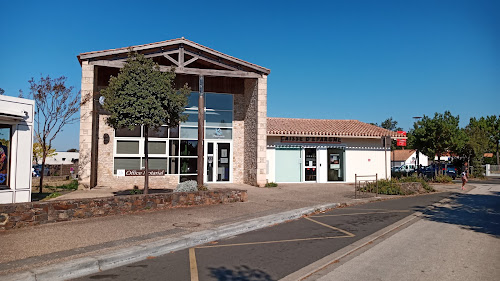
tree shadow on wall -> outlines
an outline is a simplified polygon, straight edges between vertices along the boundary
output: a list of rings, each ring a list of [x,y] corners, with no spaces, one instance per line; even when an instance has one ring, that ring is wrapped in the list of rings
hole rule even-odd
[[[210,276],[215,278],[220,281],[272,281],[276,280],[270,277],[272,276],[261,270],[257,269],[252,269],[245,265],[240,266],[236,266],[234,270],[225,267],[213,268],[209,268],[210,272],[211,272]]]
[[[455,194],[450,197],[450,201],[445,203],[438,207],[424,212],[424,218],[433,221],[457,225],[464,229],[472,230],[473,231],[487,234],[500,239],[500,192],[491,192],[490,195],[474,194]]]

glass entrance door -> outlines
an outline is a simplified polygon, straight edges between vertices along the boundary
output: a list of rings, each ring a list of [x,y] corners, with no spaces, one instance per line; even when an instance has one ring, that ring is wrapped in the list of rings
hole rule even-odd
[[[316,166],[317,168],[316,159],[316,148],[306,148],[304,149],[305,155],[304,160],[305,158],[304,169],[305,169],[304,174],[305,178],[303,179],[306,181],[316,181],[317,179],[317,171]]]
[[[328,160],[328,174],[327,172],[328,181],[344,181],[344,177],[343,173],[344,165],[343,161],[344,155],[344,151],[341,149],[330,148],[327,150]]]
[[[207,143],[206,162],[207,162],[206,167],[206,182],[213,182],[214,158],[214,144],[213,142],[209,142]]]
[[[210,141],[206,143],[206,149],[205,153],[206,157],[205,163],[206,167],[206,175],[205,182],[229,182],[231,179],[231,143],[223,142],[210,142]]]

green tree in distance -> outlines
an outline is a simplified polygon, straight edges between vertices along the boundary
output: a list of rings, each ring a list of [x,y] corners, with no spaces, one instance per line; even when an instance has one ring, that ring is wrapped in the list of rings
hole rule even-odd
[[[433,118],[424,115],[422,119],[414,123],[414,127],[409,131],[409,141],[413,147],[421,151],[432,159],[437,155],[439,166],[440,164],[440,157],[447,152],[458,152],[465,142],[465,137],[459,126],[459,116],[453,116],[448,110],[444,114],[436,113]]]
[[[178,91],[174,86],[175,73],[173,68],[168,72],[161,72],[157,63],[141,54],[134,52],[130,52],[125,64],[121,69],[117,77],[110,77],[109,86],[101,91],[104,101],[103,107],[109,114],[106,120],[109,125],[115,129],[127,128],[131,130],[137,126],[142,126],[145,139],[144,147],[145,157],[145,173],[144,194],[148,193],[149,186],[148,147],[148,135],[150,130],[165,125],[173,127],[178,126],[179,122],[185,120],[186,116],[182,114],[188,101],[188,97],[190,90],[186,85]]]
[[[486,117],[487,128],[486,126],[486,131],[488,134],[491,143],[493,147],[492,148],[496,150],[496,155],[497,165],[500,165],[500,153],[499,149],[500,143],[500,116],[494,115],[490,116]]]

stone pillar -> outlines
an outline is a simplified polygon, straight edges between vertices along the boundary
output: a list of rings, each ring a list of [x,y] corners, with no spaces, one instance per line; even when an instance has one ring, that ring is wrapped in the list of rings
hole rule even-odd
[[[94,81],[94,66],[88,64],[88,61],[82,61],[82,72],[81,95],[81,100],[82,104],[80,108],[80,133],[79,156],[79,182],[81,187],[86,188],[90,188],[91,160],[92,136],[92,117],[93,103]]]
[[[267,159],[266,155],[267,141],[267,76],[264,74],[262,78],[258,78],[257,85],[257,170],[256,185],[260,187],[264,187],[266,183],[267,167]]]

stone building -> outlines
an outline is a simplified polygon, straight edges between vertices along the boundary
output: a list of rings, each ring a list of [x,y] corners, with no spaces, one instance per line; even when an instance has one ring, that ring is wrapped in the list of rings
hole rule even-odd
[[[124,64],[130,49],[151,58],[160,65],[160,71],[168,71],[175,66],[177,88],[187,84],[192,91],[186,112],[190,118],[175,128],[160,127],[160,130],[151,132],[149,140],[149,168],[165,172],[150,177],[150,187],[155,188],[175,187],[180,181],[195,179],[198,171],[198,127],[197,123],[200,95],[205,101],[202,108],[205,118],[203,153],[204,182],[229,182],[263,186],[266,182],[266,129],[267,107],[267,80],[270,70],[222,53],[186,39],[181,38],[130,47],[83,53],[77,56],[82,68],[82,102],[86,102],[81,108],[80,135],[80,180],[85,187],[106,186],[118,188],[131,188],[134,184],[142,188],[144,180],[142,176],[132,176],[143,168],[144,148],[144,141],[141,128],[134,130],[114,130],[105,123],[106,115],[101,106],[100,91],[108,85],[109,78],[118,74],[119,70]]]

